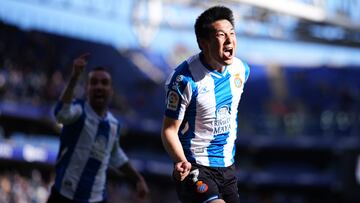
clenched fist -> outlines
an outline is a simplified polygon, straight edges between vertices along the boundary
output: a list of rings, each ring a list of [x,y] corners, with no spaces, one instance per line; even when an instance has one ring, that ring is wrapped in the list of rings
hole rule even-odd
[[[73,67],[72,74],[74,76],[78,76],[82,73],[83,73],[87,64],[87,57],[91,54],[87,53],[84,53],[86,54],[83,54],[75,59],[74,59],[73,63]]]

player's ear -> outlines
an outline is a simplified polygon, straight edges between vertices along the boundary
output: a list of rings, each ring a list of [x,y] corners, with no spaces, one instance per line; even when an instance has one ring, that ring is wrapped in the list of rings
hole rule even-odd
[[[203,51],[207,45],[207,40],[203,38],[198,38],[197,42],[198,40],[198,44],[201,51],[202,50]]]
[[[114,93],[114,89],[113,86],[110,86],[110,92],[109,93],[110,97],[113,97]]]

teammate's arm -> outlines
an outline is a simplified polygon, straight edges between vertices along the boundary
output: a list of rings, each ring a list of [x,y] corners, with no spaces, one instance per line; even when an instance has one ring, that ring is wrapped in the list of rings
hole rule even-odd
[[[182,121],[180,120],[171,119],[171,118],[165,116],[163,122],[162,132],[161,136],[164,148],[170,156],[174,162],[175,163],[174,170],[174,174],[175,178],[182,181],[189,173],[191,168],[191,164],[188,162],[184,153],[183,148],[178,137],[178,131]]]
[[[129,161],[129,159],[123,150],[120,146],[119,141],[120,134],[119,134],[116,139],[113,146],[112,145],[112,150],[110,160],[110,168],[124,175],[132,182],[136,185],[136,190],[139,198],[143,200],[144,200],[147,195],[148,195],[149,191],[148,187],[144,179],[140,173],[135,169]]]
[[[143,199],[148,195],[149,191],[148,187],[144,179],[140,173],[135,169],[129,161],[125,163],[117,169],[133,182],[136,184],[136,190],[139,198]]]
[[[84,71],[87,64],[87,62],[86,58],[89,54],[88,53],[80,56],[74,60],[71,74],[70,78],[61,96],[60,97],[60,101],[66,104],[68,104],[72,102],[74,91],[75,88],[80,76]]]
[[[73,99],[74,90],[81,74],[83,73],[87,63],[86,58],[89,54],[84,54],[74,60],[71,74],[70,79],[66,85],[65,89],[63,91],[55,108],[55,115],[56,119],[59,123],[68,124],[74,122],[81,114],[82,110],[80,106],[78,105],[71,105],[71,103]]]

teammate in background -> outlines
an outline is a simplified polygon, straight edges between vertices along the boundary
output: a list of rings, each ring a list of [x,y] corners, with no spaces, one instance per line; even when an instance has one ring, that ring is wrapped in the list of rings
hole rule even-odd
[[[162,136],[163,145],[174,162],[173,176],[180,201],[189,203],[204,202],[218,203],[222,202],[231,203],[239,203],[236,172],[234,164],[235,142],[237,135],[237,120],[238,106],[244,86],[250,71],[248,65],[235,57],[236,43],[233,14],[229,7],[215,6],[204,11],[197,19],[195,25],[195,31],[199,48],[201,52],[189,58],[178,66],[166,82],[166,93],[167,97],[165,115],[163,123]]]
[[[56,172],[55,182],[52,188],[51,194],[48,200],[49,203],[84,202],[106,202],[106,175],[109,164],[123,173],[129,178],[135,182],[138,195],[143,201],[148,192],[148,188],[143,178],[133,167],[129,162],[128,158],[119,145],[120,122],[108,111],[108,105],[113,93],[111,75],[102,66],[89,71],[88,76],[86,90],[87,97],[86,101],[82,100],[73,100],[74,90],[80,76],[84,71],[87,63],[85,54],[74,60],[71,77],[58,102],[55,109],[56,120],[64,125],[60,137],[60,148],[55,168]]]

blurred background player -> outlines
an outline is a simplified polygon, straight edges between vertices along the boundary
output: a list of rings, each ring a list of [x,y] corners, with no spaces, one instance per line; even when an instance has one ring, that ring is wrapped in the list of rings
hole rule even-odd
[[[236,41],[233,13],[228,7],[216,6],[203,12],[196,20],[195,29],[197,40],[201,52],[191,57],[178,66],[172,74],[166,84],[167,99],[165,117],[163,123],[162,138],[165,148],[175,163],[173,172],[179,197],[182,202],[217,202],[238,203],[239,199],[234,162],[235,142],[237,135],[237,119],[238,105],[246,81],[249,75],[249,67],[239,59],[235,57]]]
[[[140,199],[144,199],[148,192],[148,187],[143,178],[129,162],[128,158],[119,145],[120,122],[108,110],[108,105],[113,93],[111,75],[105,68],[101,67],[95,68],[88,73],[87,85],[86,88],[87,100],[73,100],[73,96],[76,85],[87,64],[86,58],[89,54],[85,54],[74,60],[73,67],[70,79],[56,106],[55,115],[58,122],[64,124],[60,138],[60,148],[56,165],[56,178],[48,202],[106,202],[106,173],[109,165],[113,166],[136,183],[136,189]]]

